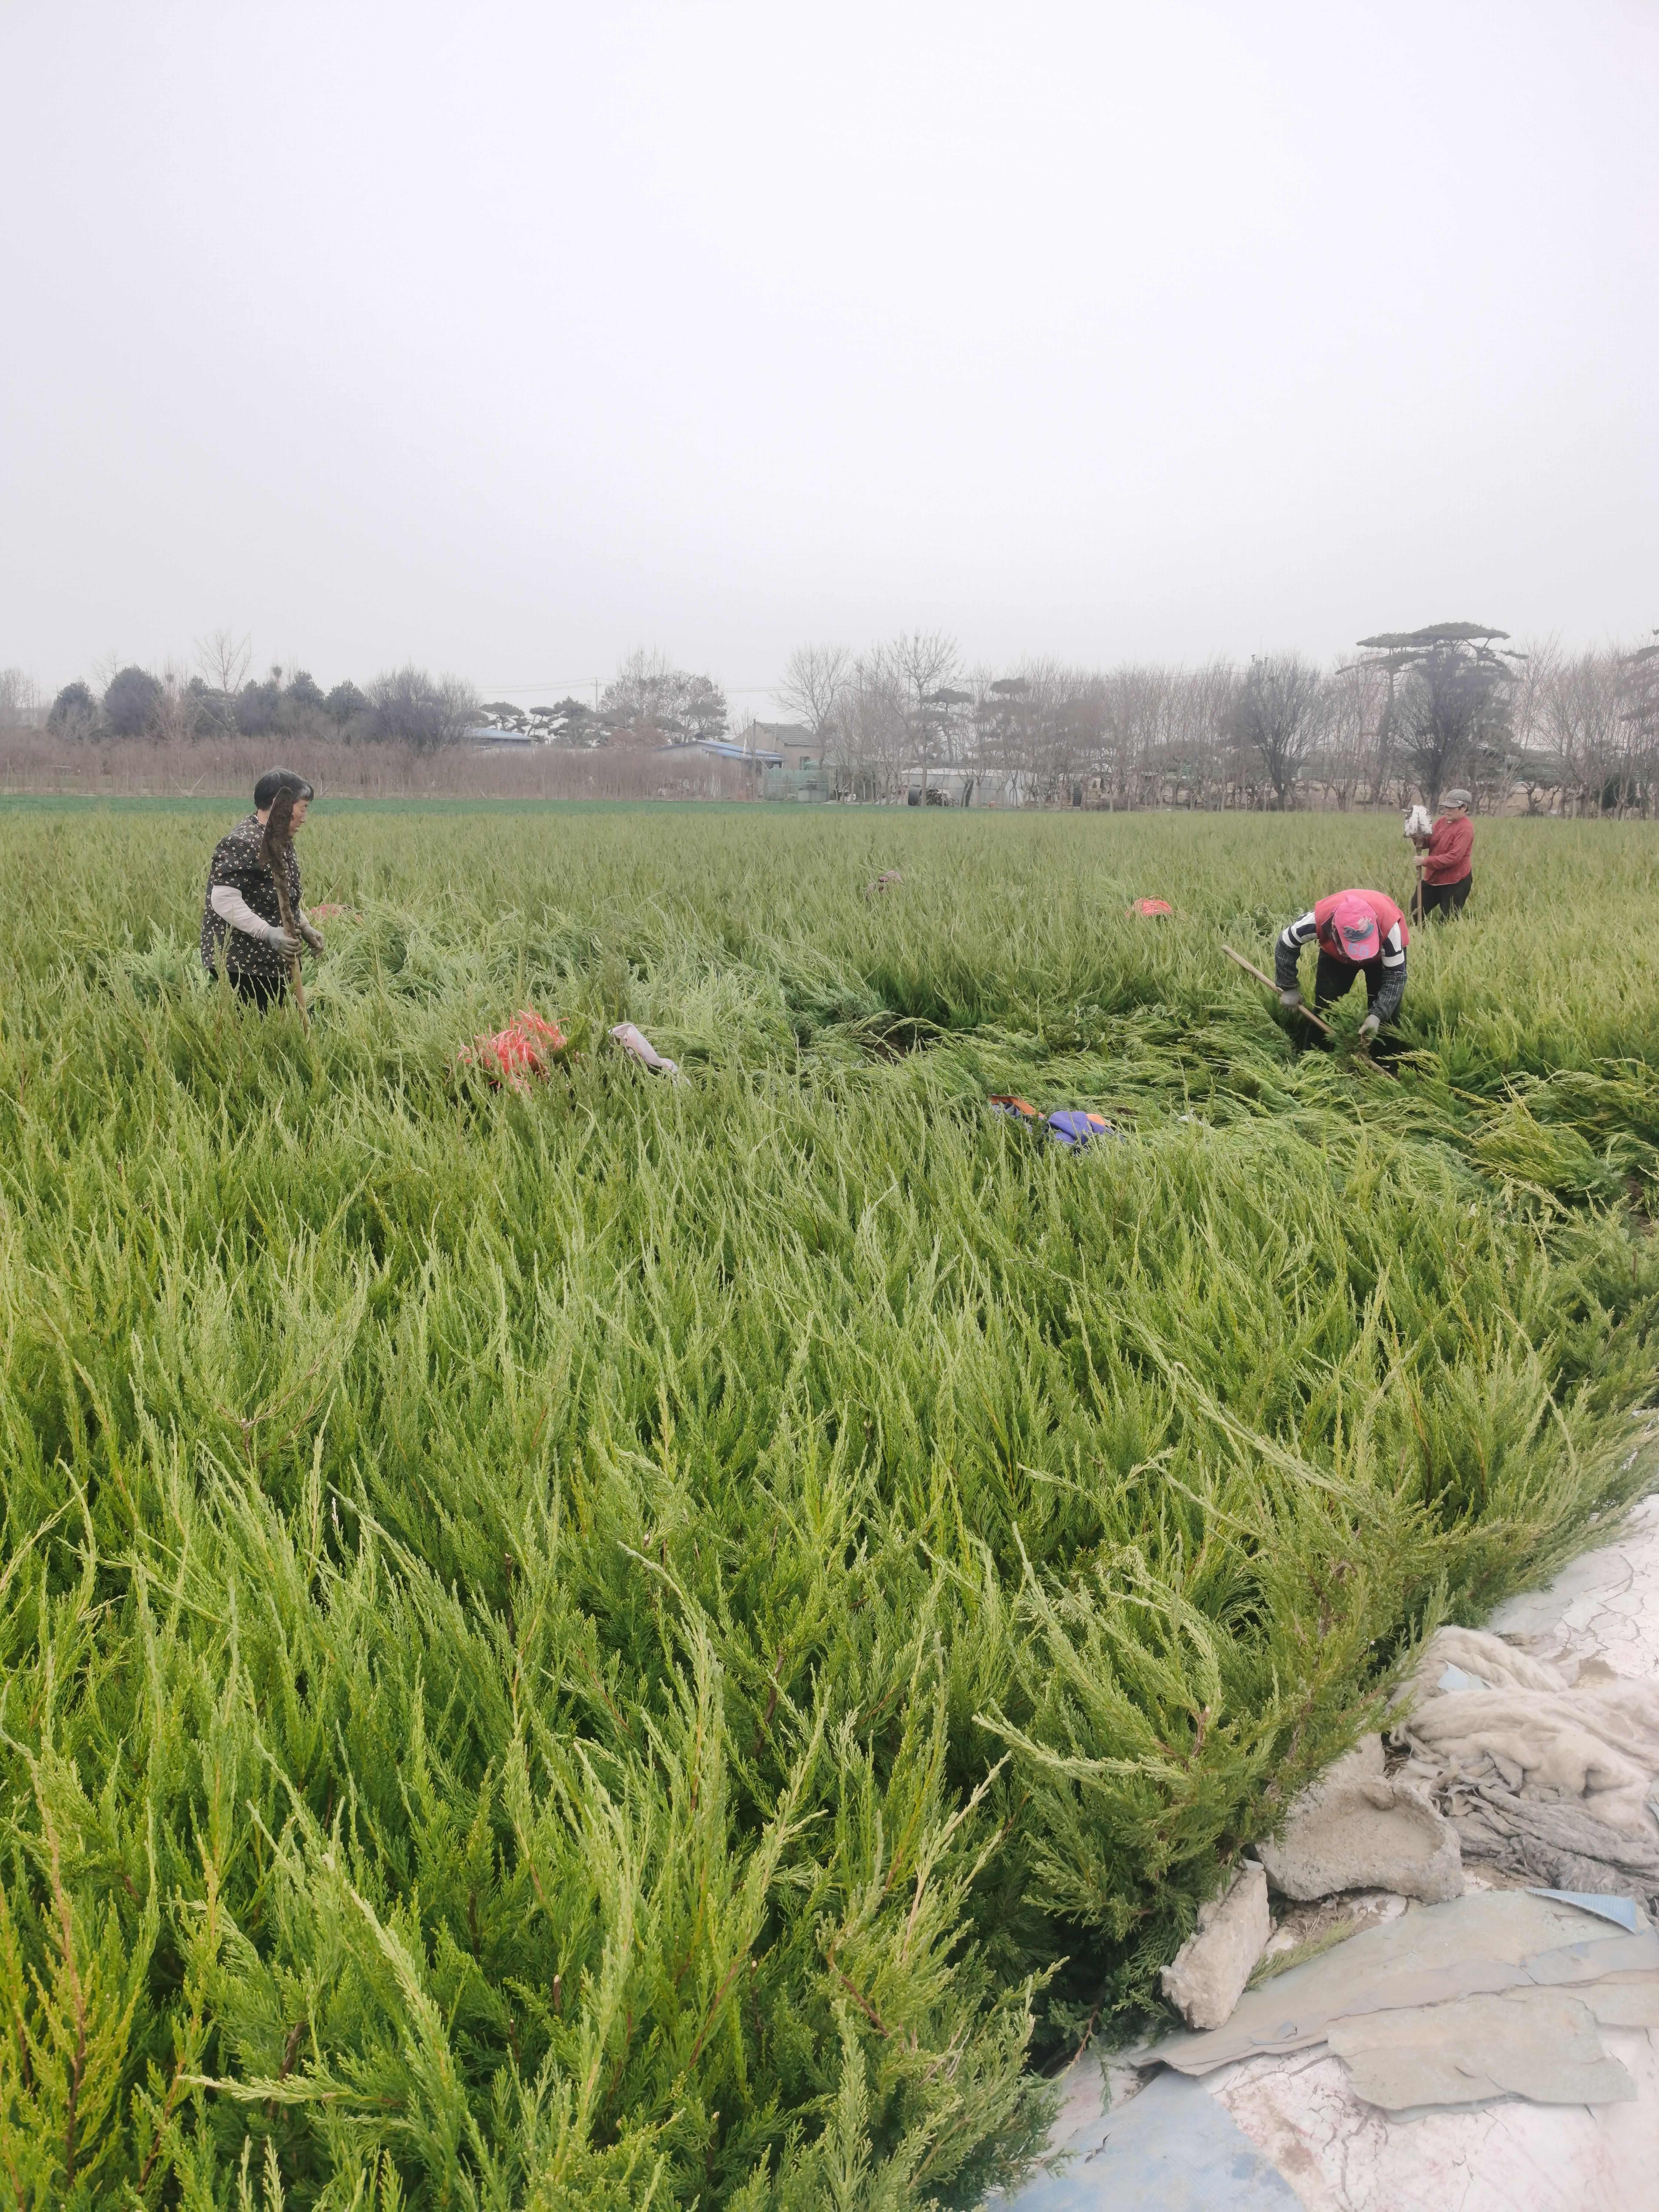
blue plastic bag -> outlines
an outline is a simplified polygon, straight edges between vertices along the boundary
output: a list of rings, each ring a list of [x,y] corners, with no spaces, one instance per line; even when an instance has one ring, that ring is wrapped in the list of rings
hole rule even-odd
[[[1048,1116],[1047,1126],[1052,1139],[1068,1148],[1081,1148],[1099,1137],[1120,1137],[1120,1133],[1102,1115],[1082,1109],[1061,1109]]]

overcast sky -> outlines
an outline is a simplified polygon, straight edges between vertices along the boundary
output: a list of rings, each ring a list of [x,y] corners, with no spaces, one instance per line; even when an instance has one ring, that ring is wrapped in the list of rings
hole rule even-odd
[[[1463,617],[1580,643],[1638,635],[1659,623],[1658,8],[1649,0],[1110,0],[792,4],[744,0],[329,0],[326,5],[1,0],[0,656],[53,688],[111,653],[156,664],[221,625],[251,632],[258,659],[359,679],[410,657],[520,698],[553,696],[654,644],[760,708],[793,644],[942,626],[973,660],[1189,659],[1297,644],[1322,656],[1374,629]]]

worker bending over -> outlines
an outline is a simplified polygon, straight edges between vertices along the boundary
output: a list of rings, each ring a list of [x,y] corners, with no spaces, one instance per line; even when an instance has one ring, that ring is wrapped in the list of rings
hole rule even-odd
[[[1425,846],[1414,856],[1419,880],[1413,899],[1413,915],[1421,923],[1430,915],[1455,915],[1465,903],[1472,888],[1471,857],[1474,833],[1468,812],[1473,795],[1465,789],[1455,789],[1444,793],[1442,813],[1435,821]]]
[[[211,976],[222,963],[232,988],[246,1000],[263,1010],[284,996],[291,963],[303,942],[317,955],[324,950],[324,939],[302,911],[299,867],[290,843],[286,856],[289,899],[300,935],[291,937],[283,927],[275,881],[262,856],[262,836],[274,801],[283,789],[294,793],[290,829],[299,831],[313,793],[310,784],[292,771],[274,769],[259,776],[253,791],[255,810],[218,842],[212,857],[202,918],[200,947],[203,963]]]
[[[1275,975],[1281,1006],[1291,1011],[1304,1003],[1297,979],[1301,949],[1311,939],[1319,946],[1314,1004],[1317,1010],[1347,994],[1358,973],[1365,976],[1368,1006],[1360,1035],[1368,1041],[1397,1014],[1405,990],[1408,937],[1404,914],[1387,895],[1370,889],[1347,889],[1328,896],[1285,928],[1276,943]]]

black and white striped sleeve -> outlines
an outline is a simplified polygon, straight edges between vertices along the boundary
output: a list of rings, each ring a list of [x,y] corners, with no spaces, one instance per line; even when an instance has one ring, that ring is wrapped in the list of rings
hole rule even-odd
[[[1316,923],[1314,910],[1310,910],[1286,926],[1276,943],[1275,978],[1278,988],[1282,991],[1297,988],[1297,966],[1300,951],[1316,935]]]
[[[1385,1024],[1392,1020],[1403,999],[1407,974],[1407,955],[1401,927],[1397,921],[1382,937],[1380,958],[1383,972],[1382,983],[1368,1011]]]

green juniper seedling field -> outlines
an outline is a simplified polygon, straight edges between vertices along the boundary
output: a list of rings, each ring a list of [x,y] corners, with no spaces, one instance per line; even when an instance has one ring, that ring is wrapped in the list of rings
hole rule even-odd
[[[1272,930],[1327,888],[1410,880],[1392,820],[647,812],[335,812],[322,806],[300,841],[308,899],[349,904],[309,983],[313,1027],[246,1014],[199,975],[195,935],[209,848],[237,811],[0,809],[0,2193],[33,2207],[913,2207],[967,2204],[1018,2166],[1045,2122],[1044,2065],[1133,2020],[1222,1869],[1364,1724],[1410,1641],[1451,1608],[1467,1619],[1563,1556],[1640,1483],[1659,1282],[1645,1212],[1659,1139],[1654,833],[1641,826],[1482,823],[1468,915],[1413,944],[1398,1083],[1295,1045],[1220,941],[1270,966]],[[565,1021],[581,1056],[522,1099],[456,1068],[456,1048],[528,1003]],[[998,1090],[1105,1110],[1127,1139],[1069,1157],[985,1108]],[[646,1078],[603,1041],[625,1017],[684,1066],[681,1086]],[[1139,894],[1172,899],[1176,924],[1127,919]]]

